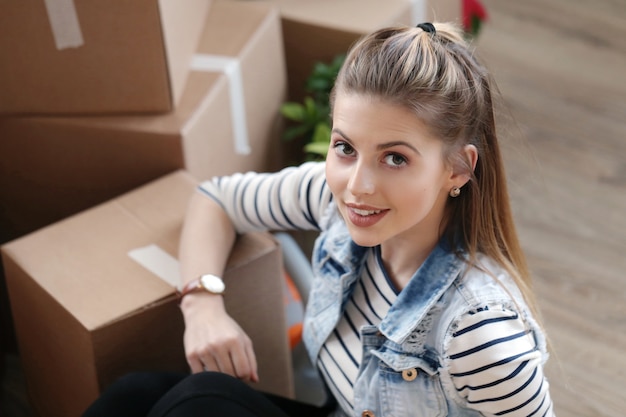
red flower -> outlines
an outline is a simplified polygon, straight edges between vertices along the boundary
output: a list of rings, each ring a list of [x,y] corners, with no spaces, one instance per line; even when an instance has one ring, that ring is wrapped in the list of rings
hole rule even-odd
[[[464,30],[471,35],[477,35],[480,30],[481,23],[489,18],[488,17],[486,10],[479,0],[462,0],[462,22]]]

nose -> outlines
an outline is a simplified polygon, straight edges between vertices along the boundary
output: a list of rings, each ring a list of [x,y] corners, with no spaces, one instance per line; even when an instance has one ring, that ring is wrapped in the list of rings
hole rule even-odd
[[[348,185],[348,190],[354,195],[364,195],[373,194],[375,190],[375,174],[371,168],[361,161],[358,161],[352,168]]]

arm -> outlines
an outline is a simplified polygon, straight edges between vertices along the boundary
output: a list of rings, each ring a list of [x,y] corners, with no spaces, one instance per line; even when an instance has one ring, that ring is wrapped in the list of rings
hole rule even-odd
[[[449,371],[455,390],[467,407],[478,411],[487,417],[503,414],[512,417],[533,415],[544,416],[552,416],[552,404],[549,391],[549,385],[543,373],[544,354],[538,347],[533,333],[515,310],[493,304],[485,309],[466,314],[458,319],[456,329],[449,340],[447,354]]]
[[[230,316],[226,313],[222,296],[203,292],[197,292],[186,295],[181,303],[185,324],[184,346],[189,366],[194,373],[206,370],[220,371],[250,381],[258,381],[256,360],[250,339]],[[179,257],[181,264],[181,273],[184,284],[206,273],[223,276],[226,263],[236,237],[235,231],[231,221],[219,204],[198,192],[192,197],[182,232]]]
[[[325,180],[324,164],[311,162],[295,167],[289,167],[275,173],[257,173],[251,172],[216,178],[201,184],[200,190],[220,204],[227,213],[238,233],[271,230],[319,230],[319,221],[330,201],[331,194]]]
[[[256,230],[315,229],[331,198],[324,176],[324,165],[310,163],[296,168],[288,168],[273,174],[247,173],[218,178],[203,183],[191,201],[183,229],[179,254],[183,285],[203,274],[211,273],[221,277],[237,234]],[[185,295],[181,305],[186,326],[184,340],[186,356],[193,373],[206,369],[224,372],[245,380],[258,381],[256,362],[250,339],[237,324],[225,311],[222,297],[202,292]]]

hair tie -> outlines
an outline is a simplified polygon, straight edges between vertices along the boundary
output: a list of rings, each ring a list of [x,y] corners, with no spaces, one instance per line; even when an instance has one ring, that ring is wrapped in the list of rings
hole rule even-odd
[[[433,24],[428,22],[424,22],[426,23],[421,23],[416,26],[416,27],[420,28],[425,32],[433,34],[433,35],[436,34],[436,30]]]

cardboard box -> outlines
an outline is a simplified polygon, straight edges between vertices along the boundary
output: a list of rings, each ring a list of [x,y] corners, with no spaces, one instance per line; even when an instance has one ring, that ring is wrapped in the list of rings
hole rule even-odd
[[[196,49],[212,0],[146,0],[97,2],[93,1],[65,1],[13,0],[0,3],[0,63],[0,113],[55,114],[83,114],[169,111],[181,96],[189,71],[189,63]]]
[[[101,389],[125,373],[137,370],[161,370],[188,371],[182,344],[183,322],[173,284],[179,236],[188,202],[197,182],[186,172],[176,172],[120,197],[7,244],[1,248],[22,361],[29,393],[36,410],[46,417],[77,417],[98,395]],[[259,389],[281,395],[293,396],[293,388],[283,298],[282,260],[278,244],[268,233],[241,235],[229,260],[225,275],[228,291],[225,297],[227,309],[252,338],[259,363]]]
[[[214,58],[239,67],[240,80],[221,71],[192,71],[178,107],[171,113],[153,116],[81,117],[0,117],[0,228],[8,231],[9,237],[17,237],[107,200],[175,170],[184,168],[200,179],[247,170],[266,170],[275,168],[282,123],[279,108],[286,96],[286,76],[279,15],[276,9],[266,4],[230,3],[215,2],[212,6],[197,52],[201,58]]]

